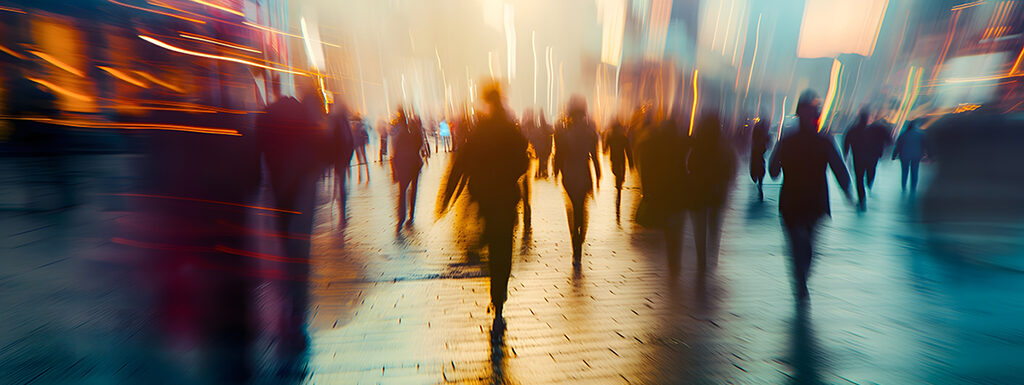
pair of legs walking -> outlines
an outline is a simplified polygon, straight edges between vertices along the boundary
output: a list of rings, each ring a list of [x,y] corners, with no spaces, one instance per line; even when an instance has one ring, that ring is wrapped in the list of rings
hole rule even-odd
[[[915,194],[918,181],[918,175],[920,160],[901,160],[901,167],[902,171],[901,176],[901,183],[902,191],[907,191],[908,173],[910,180],[910,185],[909,187],[911,194]]]
[[[867,199],[865,185],[869,190],[873,185],[875,177],[878,159],[870,160],[858,161],[855,159],[854,164],[857,193],[858,195],[858,207],[862,210],[866,209],[866,199]]]
[[[784,220],[784,226],[791,250],[791,267],[794,279],[794,286],[797,298],[802,301],[807,299],[809,294],[807,286],[807,282],[809,277],[813,255],[813,244],[818,224],[818,220],[810,221],[788,221]]]

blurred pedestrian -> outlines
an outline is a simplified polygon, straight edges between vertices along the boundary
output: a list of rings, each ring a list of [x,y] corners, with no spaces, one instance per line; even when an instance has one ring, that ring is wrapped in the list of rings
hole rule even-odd
[[[759,200],[763,201],[764,197],[763,190],[763,182],[766,172],[765,155],[771,143],[771,137],[769,133],[770,124],[763,119],[759,119],[755,124],[751,133],[749,170],[751,178],[757,186]]]
[[[706,270],[709,253],[712,259],[717,259],[719,245],[721,237],[721,220],[736,168],[735,152],[727,140],[722,137],[720,120],[717,115],[709,114],[701,119],[696,131],[692,150],[687,161],[687,166],[692,194],[692,216],[694,223],[694,232],[695,244],[698,260],[698,268],[702,271]]]
[[[392,128],[390,124],[385,119],[381,119],[377,121],[376,127],[379,138],[379,162],[383,163],[388,155],[388,139]]]
[[[586,202],[594,187],[595,182],[599,184],[600,172],[598,145],[598,135],[594,124],[587,115],[586,99],[577,95],[571,98],[567,107],[567,116],[565,122],[555,133],[555,149],[554,170],[556,178],[561,173],[562,184],[568,199],[566,209],[573,249],[573,262],[579,264],[582,253],[582,247],[586,234],[588,217],[586,207]],[[591,164],[594,168],[591,175]]]
[[[348,111],[344,106],[339,104],[334,109],[333,113],[328,117],[327,122],[333,142],[334,170],[335,189],[337,196],[340,220],[343,224],[347,222],[347,195],[348,189],[347,182],[351,163],[355,149],[354,127],[350,127],[350,123]]]
[[[419,120],[409,116],[405,110],[400,107],[397,115],[392,124],[394,129],[392,141],[393,153],[391,160],[391,166],[393,179],[398,185],[399,190],[397,208],[397,219],[396,232],[400,232],[403,225],[412,226],[414,218],[418,179],[423,162],[423,149],[424,143],[422,127]]]
[[[625,126],[618,119],[614,119],[610,125],[604,141],[606,152],[608,152],[611,170],[615,178],[616,198],[616,220],[618,221],[620,217],[621,207],[621,194],[627,168],[631,168],[633,163],[632,154]]]
[[[364,119],[359,114],[355,114],[351,121],[351,135],[353,139],[353,151],[356,157],[357,163],[357,172],[360,183],[363,179],[363,173],[365,168],[366,182],[369,183],[370,177],[368,161],[366,153],[366,147],[369,141],[368,128]]]
[[[680,269],[680,258],[683,245],[682,233],[684,226],[684,210],[690,206],[688,192],[684,188],[688,182],[686,158],[690,148],[688,140],[681,135],[675,119],[670,118],[656,124],[651,117],[651,113],[645,105],[637,110],[631,120],[629,134],[634,140],[634,157],[640,180],[642,195],[635,214],[636,223],[644,227],[661,230],[665,238],[666,256],[670,273],[674,276],[678,274]]]
[[[491,303],[495,310],[496,320],[500,320],[507,295],[507,289],[511,270],[514,230],[516,222],[516,206],[521,198],[518,181],[528,170],[527,140],[516,128],[504,106],[500,88],[495,84],[485,87],[482,96],[487,109],[474,128],[467,133],[468,137],[463,146],[458,146],[439,197],[438,211],[442,214],[452,206],[463,189],[467,190],[471,200],[477,204],[479,213],[484,223],[483,242],[489,250],[488,259]]]
[[[821,218],[830,214],[826,167],[830,167],[846,197],[850,200],[849,175],[833,141],[817,132],[820,111],[817,96],[813,91],[807,90],[801,96],[797,105],[797,115],[799,122],[799,131],[784,138],[778,143],[769,161],[769,172],[774,179],[781,173],[785,174],[780,195],[780,213],[792,252],[792,267],[797,298],[802,302],[808,298],[807,282],[812,262],[814,237]]]
[[[900,135],[896,142],[892,155],[893,160],[899,158],[901,163],[901,191],[907,192],[908,174],[910,194],[915,195],[918,181],[918,171],[920,162],[926,154],[924,138],[924,134],[918,127],[921,123],[920,119],[909,121],[905,130]]]
[[[535,134],[530,137],[530,141],[534,149],[535,154],[538,160],[538,166],[535,178],[548,178],[550,169],[549,165],[552,151],[552,143],[554,130],[551,124],[549,124],[542,110],[539,115],[539,120]]]
[[[869,111],[865,108],[860,111],[857,122],[847,131],[844,140],[844,157],[852,151],[853,155],[853,165],[858,198],[858,210],[866,210],[866,187],[870,188],[873,184],[878,162],[887,146],[892,143],[888,128],[883,120],[877,119],[868,125]]]

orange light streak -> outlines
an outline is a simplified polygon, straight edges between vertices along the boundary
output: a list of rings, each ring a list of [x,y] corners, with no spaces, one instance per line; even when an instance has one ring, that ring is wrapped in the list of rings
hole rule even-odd
[[[110,195],[117,196],[134,197],[145,198],[164,199],[190,201],[195,202],[216,204],[254,209],[293,214],[302,214],[302,212],[275,208],[249,205],[231,202],[219,201],[194,198],[148,194],[126,193],[116,193]]]
[[[74,92],[64,88],[45,80],[31,77],[26,77],[26,79],[35,82],[48,88],[55,92],[80,101],[88,102],[92,102],[95,100],[92,97]]]
[[[26,60],[28,58],[2,45],[0,45],[0,51],[4,52],[14,57],[22,60]]]
[[[818,123],[818,132],[821,132],[824,126],[825,121],[828,119],[834,99],[839,87],[838,80],[842,65],[838,59],[834,59],[831,69],[829,86],[824,103],[824,107]]]
[[[0,11],[4,11],[11,12],[15,13],[26,14],[26,12],[20,9],[8,7],[0,6]]]
[[[1021,51],[1016,60],[1015,63],[1009,72],[1008,75],[1014,75],[1020,67],[1022,62],[1023,60],[1024,62],[1024,47],[1022,47]]]
[[[201,0],[189,0],[195,3],[207,6],[226,12],[240,16],[245,17],[245,14],[239,11],[235,10],[219,5],[211,3]]]
[[[164,124],[138,123],[123,123],[87,120],[83,119],[56,119],[44,118],[42,119],[21,119],[48,123],[63,126],[85,128],[103,128],[133,130],[152,130],[173,131],[234,136],[242,136],[237,130],[178,125]]]
[[[112,3],[126,7],[139,10],[153,13],[171,17],[200,24],[206,24],[206,22],[201,20],[191,18],[173,14],[161,11],[140,7],[128,4],[119,2],[115,0],[107,0]]]
[[[131,84],[144,88],[149,88],[149,86],[143,82],[128,75],[121,71],[114,68],[103,66],[96,66],[106,72],[119,79]]]
[[[206,42],[227,47],[255,53],[260,54],[263,52],[255,49],[221,40],[187,33],[179,31],[179,36],[189,39]]]
[[[935,67],[935,69],[932,73],[931,79],[933,82],[938,75],[941,70],[942,65],[950,47],[952,40],[957,21],[958,21],[960,14],[959,10],[956,10],[950,22],[950,29],[947,35],[943,48],[937,61]]]
[[[303,36],[289,33],[249,22],[242,22],[243,25],[273,33],[287,36],[301,39],[305,38]],[[342,46],[322,41],[320,41],[321,44],[337,48],[341,48]]]
[[[698,101],[698,69],[694,69],[693,78],[693,101],[691,109],[691,113],[689,125],[689,135],[692,136],[694,128],[695,117]]]
[[[954,6],[951,9],[951,11],[955,11],[960,10],[971,7],[983,4],[986,2],[982,0],[977,0],[979,1],[975,1]]]
[[[70,73],[80,77],[85,77],[84,72],[75,68],[68,64],[48,54],[34,50],[29,52],[55,66]]]
[[[185,90],[173,85],[163,81],[145,72],[137,70],[133,70],[134,73],[154,83],[171,90],[180,93],[185,93]]]
[[[303,76],[309,76],[307,73],[272,67],[245,60],[230,57],[207,54],[189,50],[170,45],[161,41],[148,36],[137,35],[142,39],[160,47],[176,52],[201,57],[238,63],[280,72],[288,73]]]

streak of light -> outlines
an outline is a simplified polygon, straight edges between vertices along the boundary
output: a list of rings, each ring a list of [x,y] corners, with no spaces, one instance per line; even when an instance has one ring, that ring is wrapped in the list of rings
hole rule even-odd
[[[1019,68],[1024,60],[1024,47],[1022,47],[1021,51],[1016,60],[1015,63],[1011,69],[1008,73],[1008,75],[1012,75],[1016,73]]]
[[[97,67],[106,72],[119,79],[131,84],[144,88],[149,88],[149,86],[143,82],[130,76],[119,70],[114,68],[103,66],[99,66]]]
[[[920,76],[923,71],[923,68],[919,69],[916,67],[911,66],[906,81],[906,85],[901,104],[896,114],[895,124],[893,129],[892,136],[896,135],[906,117],[913,102],[916,98],[920,81]]]
[[[693,82],[693,101],[691,111],[689,126],[689,135],[692,136],[693,134],[695,118],[698,102],[698,70],[694,68],[692,84]]]
[[[1022,76],[1021,74],[1013,75],[1005,74],[1003,75],[995,75],[982,77],[968,78],[962,78],[946,79],[944,83],[969,83],[976,82],[989,81],[1003,79],[1013,77]]]
[[[178,8],[158,0],[148,0],[147,3],[156,6],[169,9],[180,12],[186,14],[201,18],[209,18],[218,21],[226,22],[226,21],[211,17],[207,15],[203,15]]]
[[[20,9],[10,7],[0,6],[0,11],[4,11],[11,12],[15,13],[26,14],[26,12]]]
[[[532,105],[535,107],[537,104],[537,90],[538,86],[537,82],[538,70],[537,60],[536,39],[536,32],[534,29],[531,33],[531,44],[533,56],[533,101]],[[1022,50],[1022,54],[1024,54],[1024,50]],[[1018,59],[1018,65],[1020,60]]]
[[[728,39],[730,31],[732,27],[732,21],[734,13],[735,4],[735,0],[730,0],[730,10],[728,14],[727,13],[728,21],[727,26],[725,30],[725,34],[723,40],[722,55],[725,55],[726,51],[726,47],[729,41]]]
[[[182,197],[163,195],[128,193],[114,193],[113,196],[133,197],[176,200],[188,201],[223,205],[269,211],[292,214],[302,214],[302,212],[275,208],[250,205],[238,203],[203,199]]]
[[[189,0],[195,3],[207,6],[226,12],[240,16],[245,17],[245,14],[239,11],[235,10],[216,4],[201,0]]]
[[[28,58],[27,57],[2,45],[0,45],[0,51],[1,51],[21,60],[25,60]]]
[[[254,258],[275,262],[294,263],[302,263],[306,264],[310,263],[310,260],[306,258],[298,258],[281,256],[259,252],[236,249],[221,245],[216,245],[213,250],[230,254]]]
[[[777,141],[776,142],[780,141],[782,137],[784,126],[786,115],[786,108],[785,108],[788,97],[789,96],[785,96],[782,102],[782,112],[780,121],[779,125]]]
[[[173,131],[197,133],[234,136],[242,136],[237,130],[191,126],[164,124],[140,123],[126,123],[99,121],[80,119],[52,119],[48,118],[36,119],[21,119],[24,120],[30,120],[63,126],[82,128],[101,128],[114,129],[137,130],[152,130]]]
[[[506,39],[507,63],[507,77],[510,82],[516,77],[517,58],[517,33],[515,27],[514,9],[512,4],[505,2],[503,15],[504,17],[504,27]]]
[[[953,113],[959,113],[973,111],[977,109],[981,106],[980,104],[962,103],[958,104]]]
[[[744,98],[746,98],[749,93],[749,90],[753,72],[755,67],[756,58],[758,53],[760,28],[763,14],[759,14],[755,35],[755,45],[749,72],[747,80]]]
[[[48,54],[34,50],[29,52],[53,65],[59,68],[77,76],[81,77],[85,77],[85,73],[78,69]]]
[[[48,88],[55,92],[77,100],[87,102],[91,102],[95,100],[95,99],[89,96],[74,92],[70,90],[64,88],[45,80],[31,77],[25,77],[29,80],[35,82]]]
[[[139,10],[153,13],[171,17],[200,24],[206,24],[206,22],[201,20],[191,18],[173,14],[166,12],[136,6],[120,2],[115,0],[107,0],[112,3],[126,7]]]
[[[268,27],[249,22],[242,22],[243,25],[262,30],[264,31],[296,38],[303,38],[302,36],[278,30]],[[341,48],[341,46],[336,44],[320,41],[321,44],[337,48]]]
[[[495,78],[495,73],[493,63],[493,52],[489,51],[488,54],[488,65],[490,77],[493,79]],[[404,85],[404,81],[403,79],[403,83]]]
[[[133,70],[134,73],[154,83],[171,90],[180,93],[185,93],[185,90],[179,87],[173,85],[167,82],[163,81],[148,73],[141,71],[137,70]]]
[[[285,69],[268,66],[245,60],[230,57],[207,54],[189,50],[170,45],[161,41],[148,36],[137,35],[142,39],[155,45],[172,51],[190,55],[218,60],[223,60],[270,70],[303,76],[309,76],[309,74],[303,72],[293,71]]]
[[[146,104],[160,105],[193,109],[236,114],[263,113],[263,111],[252,111],[236,110],[193,103],[159,100],[124,99],[116,102],[129,103],[133,103],[141,105]]]
[[[976,1],[970,2],[957,5],[952,7],[950,11],[955,11],[983,4],[986,2],[983,0],[978,0]]]
[[[187,33],[179,31],[179,36],[189,39],[206,42],[230,48],[256,53],[262,53],[262,51],[244,46],[216,39]]]
[[[838,91],[838,85],[839,76],[842,66],[841,62],[837,59],[833,59],[833,63],[831,69],[829,86],[824,103],[822,112],[818,122],[818,132],[822,131],[825,122],[828,118],[835,96]]]

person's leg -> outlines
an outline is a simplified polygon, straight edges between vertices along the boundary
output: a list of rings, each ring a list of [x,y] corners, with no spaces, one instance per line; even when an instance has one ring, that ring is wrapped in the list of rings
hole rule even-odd
[[[763,179],[764,179],[763,175],[759,177],[758,177],[756,181],[756,183],[758,190],[759,201],[763,201],[764,200],[763,187]]]
[[[866,174],[866,182],[868,189],[873,188],[873,184],[877,167],[878,159],[872,161],[867,165]]]
[[[666,221],[663,230],[665,238],[666,250],[666,255],[670,274],[677,275],[680,269],[680,257],[683,246],[682,223],[683,218],[680,213],[675,215],[670,215]]]
[[[722,233],[722,214],[724,210],[724,206],[719,206],[715,207],[710,207],[708,214],[708,244],[709,254],[713,265],[717,263],[717,259],[719,254],[719,250]]]
[[[409,181],[399,181],[399,193],[397,207],[397,217],[398,221],[396,227],[396,231],[400,231],[406,219],[406,207],[407,195],[408,187],[410,183]]]
[[[532,213],[531,200],[532,196],[531,191],[531,179],[528,172],[527,174],[523,175],[520,180],[522,192],[521,198],[523,203],[523,224],[526,229],[530,228],[532,224]]]
[[[411,226],[414,219],[415,213],[416,201],[418,190],[418,185],[419,171],[413,177],[409,185],[407,194],[408,194],[408,215],[409,221],[405,224]]]
[[[492,211],[485,216],[485,232],[487,239],[489,255],[488,261],[490,270],[491,285],[490,289],[491,301],[499,318],[502,314],[503,306],[507,296],[507,290],[511,269],[515,213],[514,208],[502,210],[508,212]]]
[[[858,206],[861,210],[865,209],[866,205],[865,177],[866,169],[865,165],[858,164],[856,161],[854,166],[855,172],[856,186],[858,197]]]
[[[911,162],[907,160],[901,160],[901,191],[906,192],[907,187],[908,175],[909,168]]]
[[[919,169],[920,160],[915,160],[910,162],[910,191],[912,194],[916,193],[916,189],[918,181]]]
[[[697,257],[697,266],[700,271],[705,271],[707,264],[707,250],[708,228],[708,213],[709,209],[703,207],[699,207],[691,212],[694,229],[695,246]]]
[[[808,294],[807,283],[810,267],[812,251],[812,231],[813,225],[800,223],[788,223],[784,224],[791,250],[792,269],[796,294],[798,299],[805,299]]]

